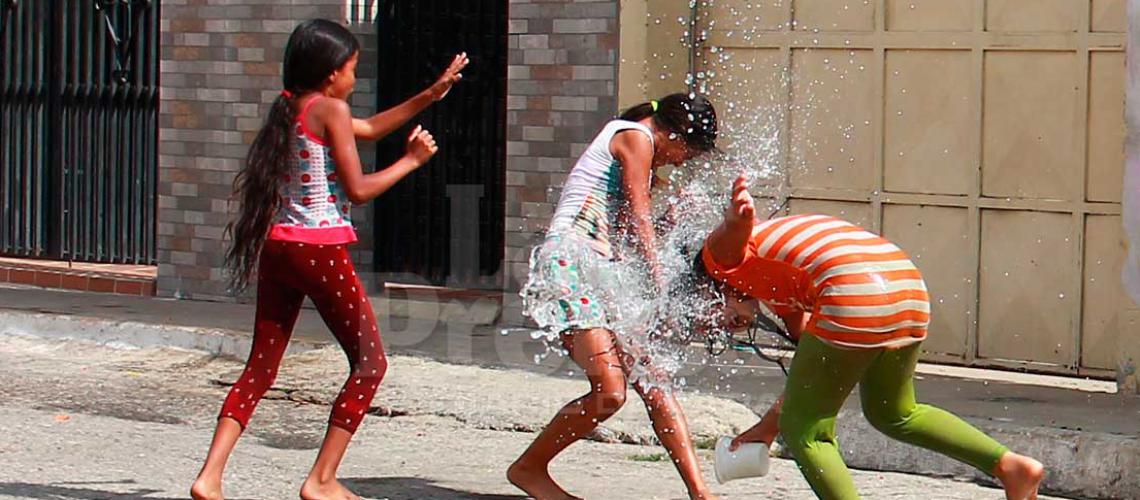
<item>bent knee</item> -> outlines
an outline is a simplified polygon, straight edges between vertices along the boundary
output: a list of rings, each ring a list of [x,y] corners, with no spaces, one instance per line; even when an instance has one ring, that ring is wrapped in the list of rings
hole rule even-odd
[[[366,378],[383,379],[388,369],[389,365],[385,354],[381,351],[374,353],[363,355],[353,368],[353,375],[359,377]]]
[[[589,410],[604,416],[614,414],[623,407],[627,400],[627,390],[624,383],[608,382],[604,382],[594,386],[589,398],[594,403]]]
[[[625,388],[604,390],[595,394],[595,399],[599,402],[599,406],[604,410],[615,412],[619,410],[626,403],[627,395]]]
[[[871,426],[880,432],[888,435],[892,435],[899,432],[907,425],[917,408],[913,409],[908,412],[874,405],[866,406],[866,404],[863,408],[863,415]]]

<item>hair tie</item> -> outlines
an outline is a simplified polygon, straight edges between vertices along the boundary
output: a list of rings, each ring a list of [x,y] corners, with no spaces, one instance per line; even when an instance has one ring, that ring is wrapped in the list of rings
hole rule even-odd
[[[657,112],[659,107],[659,102],[656,100],[649,101],[653,111],[653,112]]]
[[[294,96],[294,94],[288,90],[281,90],[281,95],[287,99],[292,99]]]

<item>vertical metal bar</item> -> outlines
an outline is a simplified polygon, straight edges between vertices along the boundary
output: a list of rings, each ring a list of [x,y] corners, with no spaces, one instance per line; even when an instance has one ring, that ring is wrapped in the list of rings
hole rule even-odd
[[[19,100],[18,104],[20,123],[12,129],[16,136],[17,162],[13,186],[14,204],[16,208],[14,214],[17,243],[20,254],[25,254],[29,247],[26,194],[28,192],[27,177],[29,161],[27,157],[28,145],[27,146],[29,128],[27,122],[29,111],[34,94],[34,86],[28,85],[28,58],[22,58],[17,67],[17,85],[16,90]],[[27,54],[29,31],[34,25],[27,25],[18,28],[19,36],[17,46],[18,54]],[[33,23],[40,21],[32,15],[28,15],[28,21]],[[36,12],[34,6],[30,12]]]
[[[143,136],[140,132],[138,119],[141,109],[139,96],[138,73],[132,69],[127,94],[127,107],[125,111],[127,136],[123,146],[126,153],[126,165],[129,169],[129,175],[124,178],[129,195],[125,205],[126,215],[123,222],[125,236],[122,252],[124,262],[136,263],[139,250],[138,246],[141,229],[137,216],[142,204],[140,193],[140,175],[143,169],[139,163],[141,158],[137,151]]]
[[[9,88],[7,64],[10,60],[8,49],[10,45],[8,26],[12,19],[14,7],[0,8],[0,223],[4,223],[0,230],[0,254],[5,254],[9,252],[8,233],[11,227],[8,217],[10,210],[8,199],[9,184],[7,176],[10,165],[9,153],[10,149],[8,138],[5,132],[11,128],[9,119],[8,94]]]
[[[26,105],[26,97],[23,93],[23,73],[24,61],[18,57],[11,57],[14,62],[12,70],[13,78],[13,95],[16,101],[13,107],[13,111],[17,122],[11,129],[11,144],[13,151],[13,162],[10,173],[9,192],[8,197],[12,206],[10,216],[13,246],[17,253],[26,247],[22,236],[23,230],[23,224],[20,215],[23,209],[21,197],[24,188],[21,173],[25,167],[23,159],[22,128],[19,124],[23,121],[24,109]],[[13,29],[14,34],[11,55],[23,54],[25,50],[23,40],[28,27],[34,20],[29,18],[27,9],[21,13],[24,19],[14,24]]]
[[[2,44],[3,60],[3,71],[0,75],[3,80],[3,93],[0,99],[0,110],[3,114],[3,128],[0,128],[0,146],[0,156],[3,180],[0,189],[3,196],[2,219],[4,226],[0,231],[2,250],[6,253],[14,252],[15,246],[14,234],[15,230],[13,215],[16,210],[12,202],[13,180],[16,158],[13,152],[15,142],[12,132],[14,128],[16,110],[13,102],[15,97],[14,90],[15,85],[11,67],[14,59],[15,28],[22,21],[19,11],[6,12],[8,17],[5,24]]]
[[[80,154],[81,141],[79,140],[84,132],[80,122],[82,102],[78,99],[80,67],[80,55],[84,47],[82,36],[82,25],[73,6],[66,10],[69,22],[68,43],[64,45],[70,49],[67,59],[67,74],[65,90],[67,137],[64,145],[66,152],[64,163],[66,183],[64,201],[64,224],[62,245],[67,251],[68,258],[74,258],[74,249],[77,242],[77,206],[81,204],[82,198],[78,189],[79,182],[82,178],[82,163],[84,155]]]
[[[102,76],[97,82],[100,90],[100,101],[99,112],[103,125],[101,129],[101,166],[103,187],[99,194],[101,201],[100,231],[97,246],[96,260],[105,261],[114,257],[115,224],[118,192],[117,163],[115,141],[117,128],[115,109],[117,88],[114,83],[115,47],[106,28],[106,21],[103,19],[103,28],[100,34],[105,52],[103,65],[101,66]]]
[[[138,207],[137,191],[135,187],[141,170],[137,163],[138,158],[135,152],[139,136],[136,119],[138,109],[137,96],[137,73],[135,69],[138,57],[137,52],[139,33],[137,32],[138,8],[128,2],[124,21],[130,25],[122,31],[130,36],[130,43],[123,48],[127,51],[126,60],[122,62],[127,81],[123,85],[123,107],[121,113],[122,128],[119,147],[122,152],[123,163],[121,168],[126,171],[123,181],[124,196],[120,199],[122,218],[119,222],[119,233],[124,236],[120,241],[119,260],[124,263],[133,263],[137,254],[134,249],[139,227],[135,222],[135,213]]]
[[[76,5],[75,14],[80,24],[79,32],[82,38],[82,50],[78,51],[77,58],[80,62],[80,70],[77,76],[77,93],[76,100],[80,107],[80,124],[81,138],[78,149],[81,168],[81,175],[77,188],[82,191],[81,202],[75,204],[75,212],[72,217],[76,235],[74,250],[80,258],[85,260],[90,257],[87,251],[92,235],[92,209],[95,205],[95,198],[93,188],[96,176],[95,165],[93,130],[94,125],[93,114],[93,74],[94,20],[80,5]]]
[[[150,88],[148,95],[148,103],[151,110],[148,115],[149,125],[147,158],[150,163],[147,170],[149,204],[147,206],[149,211],[147,228],[148,232],[148,263],[153,264],[157,263],[157,252],[156,248],[157,234],[157,216],[158,142],[159,137],[158,126],[159,95],[161,82],[161,74],[158,70],[159,66],[159,54],[161,39],[159,31],[159,21],[161,17],[161,1],[155,1],[150,20],[151,44],[149,55],[148,71],[151,75],[148,81]]]
[[[122,235],[119,251],[119,261],[126,263],[135,263],[137,258],[136,244],[140,229],[135,216],[141,202],[137,187],[141,169],[136,151],[141,135],[138,128],[137,116],[140,109],[138,98],[138,74],[135,68],[140,58],[138,51],[140,34],[137,29],[136,20],[141,20],[136,12],[140,7],[130,6],[123,22],[129,23],[129,28],[123,31],[131,36],[129,47],[128,59],[124,64],[127,81],[123,86],[123,106],[121,110],[120,148],[122,161],[121,169],[125,171],[122,188],[125,195],[120,198],[122,218],[118,221],[120,234]]]
[[[99,82],[102,76],[98,70],[103,64],[100,48],[102,44],[101,27],[96,18],[87,5],[78,6],[78,14],[84,18],[85,30],[88,40],[85,51],[86,70],[84,74],[87,123],[84,129],[87,136],[84,153],[87,157],[85,216],[82,222],[83,233],[81,247],[83,260],[92,260],[94,243],[99,237],[97,230],[101,199],[99,195],[102,175],[99,140],[103,128],[99,120]]]
[[[113,73],[112,78],[108,83],[113,90],[113,102],[111,111],[114,123],[112,144],[114,160],[111,166],[114,173],[115,194],[112,199],[114,210],[109,244],[108,261],[118,263],[126,262],[126,250],[128,246],[128,233],[129,207],[131,202],[130,177],[134,169],[130,162],[128,145],[130,141],[129,113],[130,105],[129,94],[130,84],[121,82],[113,70],[124,62],[121,52],[128,47],[116,47],[115,55],[116,65],[112,67]],[[124,38],[122,43],[127,43],[126,38],[131,32],[130,13],[125,11],[130,4],[125,3],[115,8],[116,27],[119,36]],[[130,67],[122,66],[123,71],[129,71]]]
[[[37,49],[33,56],[28,59],[28,72],[30,88],[34,89],[34,97],[30,102],[25,122],[27,142],[26,156],[27,160],[25,202],[25,217],[29,254],[35,256],[50,255],[45,232],[45,216],[50,217],[50,206],[44,203],[42,187],[51,167],[45,160],[44,148],[45,134],[52,133],[44,127],[45,121],[49,119],[43,112],[51,105],[51,89],[50,70],[46,66],[50,51],[52,23],[53,14],[48,5],[40,4],[40,19],[44,22],[39,28],[31,31],[30,44]]]
[[[97,260],[105,255],[105,243],[108,233],[107,215],[110,211],[110,203],[107,194],[110,183],[109,131],[111,125],[107,112],[110,96],[107,81],[111,77],[109,69],[113,63],[113,49],[108,42],[108,35],[105,31],[105,26],[93,11],[86,11],[97,18],[94,21],[97,29],[96,44],[98,58],[95,68],[96,77],[93,82],[93,88],[97,97],[94,103],[94,110],[97,126],[95,130],[97,152],[94,156],[97,160],[97,169],[95,173],[96,187],[95,198],[97,202],[95,211],[96,215],[93,219],[95,226],[90,252],[91,258]]]
[[[129,111],[130,107],[129,92],[129,83],[122,84],[117,77],[113,77],[111,83],[114,93],[113,115],[116,126],[112,129],[114,137],[113,145],[114,161],[112,167],[115,174],[115,194],[113,198],[115,216],[113,220],[110,258],[111,262],[126,262],[127,236],[129,216],[129,208],[131,201],[129,185],[134,168],[129,162],[128,148],[130,132]],[[122,10],[118,10],[120,27],[131,18],[129,14],[124,15]],[[122,59],[116,56],[117,61]]]
[[[110,107],[107,111],[111,125],[109,129],[110,141],[110,158],[109,171],[111,175],[109,203],[111,207],[111,215],[109,219],[108,236],[106,243],[107,252],[104,258],[111,262],[118,262],[121,257],[123,234],[124,204],[128,202],[127,193],[124,189],[128,172],[125,170],[123,140],[125,126],[124,119],[124,87],[114,75],[112,69],[112,77],[107,83],[111,93]]]
[[[15,253],[19,247],[17,236],[18,229],[16,216],[20,207],[16,204],[15,193],[18,188],[16,181],[16,172],[19,167],[18,158],[18,144],[16,136],[19,112],[18,76],[17,57],[18,36],[20,26],[26,22],[21,11],[16,11],[13,15],[13,21],[8,27],[6,50],[6,76],[7,81],[5,92],[10,98],[7,109],[8,126],[3,130],[6,145],[5,182],[6,191],[4,196],[6,229],[5,234],[7,251]]]
[[[26,142],[28,138],[27,116],[31,106],[29,102],[34,94],[33,87],[27,84],[27,59],[22,59],[17,68],[17,95],[21,97],[19,106],[21,123],[12,128],[16,136],[16,142],[18,163],[15,171],[16,177],[13,186],[13,192],[16,207],[15,214],[16,222],[14,226],[17,232],[17,244],[21,250],[20,253],[25,253],[29,246],[26,195],[29,188],[26,177],[29,161],[27,157],[28,146]],[[27,54],[29,31],[35,24],[18,26],[19,38],[17,45],[17,54]],[[34,23],[39,19],[27,19]]]
[[[51,194],[46,205],[48,215],[47,220],[48,229],[47,240],[48,255],[55,258],[61,258],[65,252],[62,245],[64,221],[62,205],[63,183],[63,164],[62,145],[64,144],[63,125],[61,118],[63,91],[62,81],[65,74],[64,61],[65,45],[61,39],[65,34],[65,7],[53,2],[51,29],[48,33],[45,53],[51,55],[51,66],[48,76],[48,103],[49,157],[46,164],[48,190]]]
[[[130,133],[126,144],[128,163],[131,169],[131,174],[127,180],[131,195],[127,206],[128,216],[123,225],[127,227],[128,237],[125,242],[124,261],[138,264],[139,260],[142,228],[139,218],[143,204],[141,175],[145,166],[140,164],[142,160],[139,149],[145,136],[141,128],[141,115],[143,108],[140,91],[141,76],[140,67],[145,58],[142,53],[145,33],[140,30],[138,24],[147,20],[132,11],[132,48],[135,52],[131,58],[128,100],[128,129]]]
[[[14,253],[17,246],[15,217],[18,207],[14,203],[13,196],[15,189],[15,171],[17,167],[17,155],[13,153],[16,146],[14,131],[16,120],[18,97],[16,93],[16,82],[13,68],[15,59],[16,30],[24,21],[21,17],[21,11],[13,11],[5,10],[5,23],[1,50],[3,55],[0,77],[3,82],[2,94],[0,94],[0,111],[3,115],[0,131],[0,150],[1,172],[0,195],[2,195],[3,210],[0,214],[4,227],[0,229],[0,243],[5,253]]]

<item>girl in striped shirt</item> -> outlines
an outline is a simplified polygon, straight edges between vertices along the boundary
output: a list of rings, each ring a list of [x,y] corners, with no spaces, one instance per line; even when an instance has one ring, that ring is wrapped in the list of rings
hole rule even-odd
[[[835,417],[857,382],[864,414],[874,427],[892,438],[952,457],[1000,479],[1010,500],[1035,499],[1045,469],[1036,460],[1013,452],[959,418],[939,408],[915,403],[913,376],[930,318],[929,294],[921,274],[903,251],[886,239],[839,219],[821,215],[801,215],[779,218],[756,224],[754,203],[743,176],[735,181],[731,201],[721,225],[707,238],[697,267],[721,285],[726,295],[725,322],[730,328],[750,325],[763,305],[782,318],[790,334],[799,341],[784,393],[761,423],[734,439],[733,448],[744,442],[772,442],[778,429],[816,495],[826,499],[858,499],[855,487],[839,452],[835,432]]]

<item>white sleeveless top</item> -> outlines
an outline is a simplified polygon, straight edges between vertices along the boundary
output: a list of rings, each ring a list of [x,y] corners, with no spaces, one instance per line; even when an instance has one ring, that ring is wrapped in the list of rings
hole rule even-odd
[[[622,120],[615,120],[606,124],[585,151],[571,171],[564,187],[551,224],[546,236],[577,236],[586,239],[594,250],[606,257],[612,257],[611,232],[616,224],[618,214],[627,195],[623,192],[621,165],[611,152],[611,141],[617,133],[627,130],[636,130],[645,133],[653,143],[653,135],[650,128],[640,123]]]
[[[336,167],[326,141],[309,130],[305,122],[309,109],[322,97],[314,97],[306,103],[293,124],[293,136],[290,142],[289,170],[280,183],[281,204],[276,214],[268,238],[272,240],[278,240],[317,244],[343,244],[357,241],[350,215],[351,204],[337,178]]]

